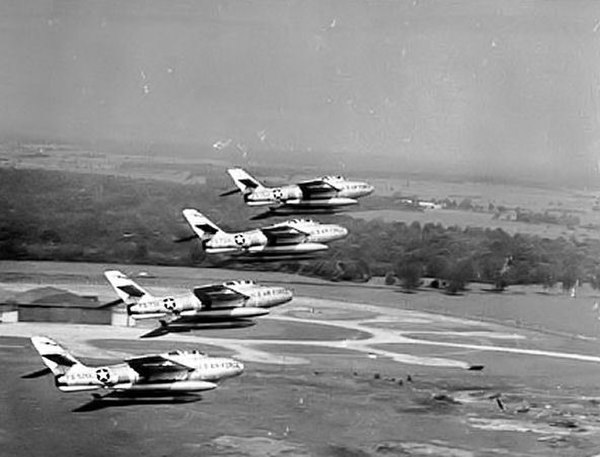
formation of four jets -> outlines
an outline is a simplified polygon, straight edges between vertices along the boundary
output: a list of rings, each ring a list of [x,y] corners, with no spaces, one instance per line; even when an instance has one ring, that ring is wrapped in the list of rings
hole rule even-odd
[[[26,377],[32,377],[52,373],[57,387],[62,391],[69,392],[108,389],[110,395],[169,395],[210,390],[216,387],[219,380],[241,374],[244,368],[243,364],[231,358],[211,357],[198,351],[173,351],[166,353],[145,355],[126,359],[120,364],[95,367],[86,366],[56,342],[46,337],[36,336],[31,339],[47,368]],[[153,336],[168,332],[169,327],[201,322],[225,322],[240,321],[268,314],[269,308],[292,300],[292,292],[286,288],[265,286],[246,280],[232,281],[195,287],[189,293],[155,297],[120,271],[112,270],[104,273],[122,302],[126,303],[128,314],[135,319],[158,319],[162,326],[147,336]],[[348,234],[347,229],[335,224],[323,224],[307,219],[295,219],[243,232],[226,233],[196,209],[185,209],[182,213],[194,232],[193,238],[198,237],[206,254],[222,254],[238,256],[280,258],[286,256],[299,257],[328,249],[326,243],[343,238]],[[281,213],[329,212],[357,203],[357,198],[373,193],[373,187],[367,183],[348,181],[340,176],[327,176],[280,187],[265,187],[241,168],[234,168],[227,170],[237,188],[223,195],[241,192],[247,205],[269,207],[269,215]]]

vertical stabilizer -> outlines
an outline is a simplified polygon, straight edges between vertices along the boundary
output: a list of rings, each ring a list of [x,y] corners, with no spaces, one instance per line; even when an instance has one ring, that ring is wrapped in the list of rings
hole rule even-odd
[[[244,194],[250,193],[251,192],[258,188],[263,188],[264,186],[256,179],[249,174],[244,170],[240,168],[232,168],[227,170],[228,174],[229,174],[240,191]]]
[[[117,270],[104,271],[105,276],[121,299],[127,304],[132,304],[153,298],[152,295],[136,283],[123,273]]]
[[[209,240],[217,233],[223,231],[218,226],[211,221],[204,215],[195,209],[184,209],[183,214],[188,223],[199,238],[203,241]]]
[[[56,376],[64,375],[69,369],[75,365],[83,365],[79,361],[64,348],[53,340],[49,338],[41,336],[33,336],[31,340],[35,348],[42,358],[44,363],[52,372]]]

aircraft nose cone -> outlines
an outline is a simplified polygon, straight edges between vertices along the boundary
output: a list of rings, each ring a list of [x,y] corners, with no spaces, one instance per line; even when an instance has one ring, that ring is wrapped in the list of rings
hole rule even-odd
[[[338,230],[339,236],[342,237],[342,238],[347,236],[348,234],[348,229],[347,229],[344,227],[339,227]]]
[[[237,362],[237,365],[236,374],[241,374],[244,370],[245,368],[243,363],[239,362]]]
[[[366,194],[368,195],[374,192],[375,189],[374,186],[370,185],[368,185],[366,190]]]

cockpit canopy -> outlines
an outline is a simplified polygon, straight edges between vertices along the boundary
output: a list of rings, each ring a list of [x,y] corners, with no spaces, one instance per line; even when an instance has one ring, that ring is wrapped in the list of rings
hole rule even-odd
[[[310,219],[298,218],[294,218],[296,219],[291,219],[289,222],[296,224],[316,224],[316,222],[314,220]]]
[[[343,176],[339,175],[327,175],[320,178],[326,181],[342,181],[346,179]]]
[[[192,350],[188,351],[174,350],[170,351],[166,354],[169,356],[174,356],[189,355],[189,354],[205,356],[206,354],[198,350]]]
[[[251,280],[233,280],[224,283],[224,286],[231,287],[246,285],[256,285],[255,281]]]

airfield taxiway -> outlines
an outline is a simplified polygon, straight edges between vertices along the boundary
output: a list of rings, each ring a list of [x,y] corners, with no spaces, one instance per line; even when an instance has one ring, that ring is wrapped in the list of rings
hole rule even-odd
[[[509,353],[514,355],[566,359],[600,364],[600,357],[590,353],[551,351],[540,348],[539,336],[525,331],[515,332],[498,325],[427,313],[371,305],[301,297],[295,297],[293,304],[273,310],[271,315],[262,319],[260,327],[245,331],[238,329],[220,333],[210,332],[208,337],[200,331],[191,334],[171,333],[161,339],[174,345],[181,342],[222,348],[235,357],[246,362],[274,364],[310,364],[309,349],[300,357],[293,355],[296,351],[285,351],[286,346],[304,346],[318,352],[324,348],[329,349],[328,354],[355,352],[354,356],[383,357],[402,364],[467,369],[475,365],[484,365],[487,352]],[[135,340],[148,332],[148,328],[46,323],[10,323],[2,326],[2,336],[15,337],[29,337],[42,334],[62,341],[76,352],[86,357],[105,358],[126,357],[131,354],[99,348],[93,342],[109,339]],[[402,349],[407,345],[468,351],[461,358],[418,355]],[[276,335],[264,334],[277,327]],[[298,338],[290,337],[291,332],[299,334]],[[290,354],[279,355],[282,351]],[[590,351],[597,347],[589,346]]]
[[[0,441],[6,455],[130,455],[133,446],[144,455],[450,455],[461,456],[498,455],[595,455],[600,443],[600,352],[595,338],[578,339],[475,320],[405,309],[397,306],[337,300],[330,289],[325,299],[299,295],[250,328],[168,334],[154,339],[139,339],[149,328],[33,323],[0,324],[0,359],[5,374],[0,378],[0,406],[9,413],[0,415]],[[111,361],[137,354],[181,348],[197,348],[216,355],[229,354],[246,362],[246,371],[241,377],[225,381],[218,389],[201,397],[171,400],[91,402],[88,394],[65,395],[55,390],[50,379],[21,380],[20,375],[40,369],[40,361],[25,338],[40,333],[57,339],[87,361]],[[0,287],[16,289],[29,286],[32,282],[0,282]],[[85,283],[87,289],[100,291],[108,286]],[[485,365],[484,371],[468,371],[471,365]],[[65,286],[64,278],[55,282]]]

